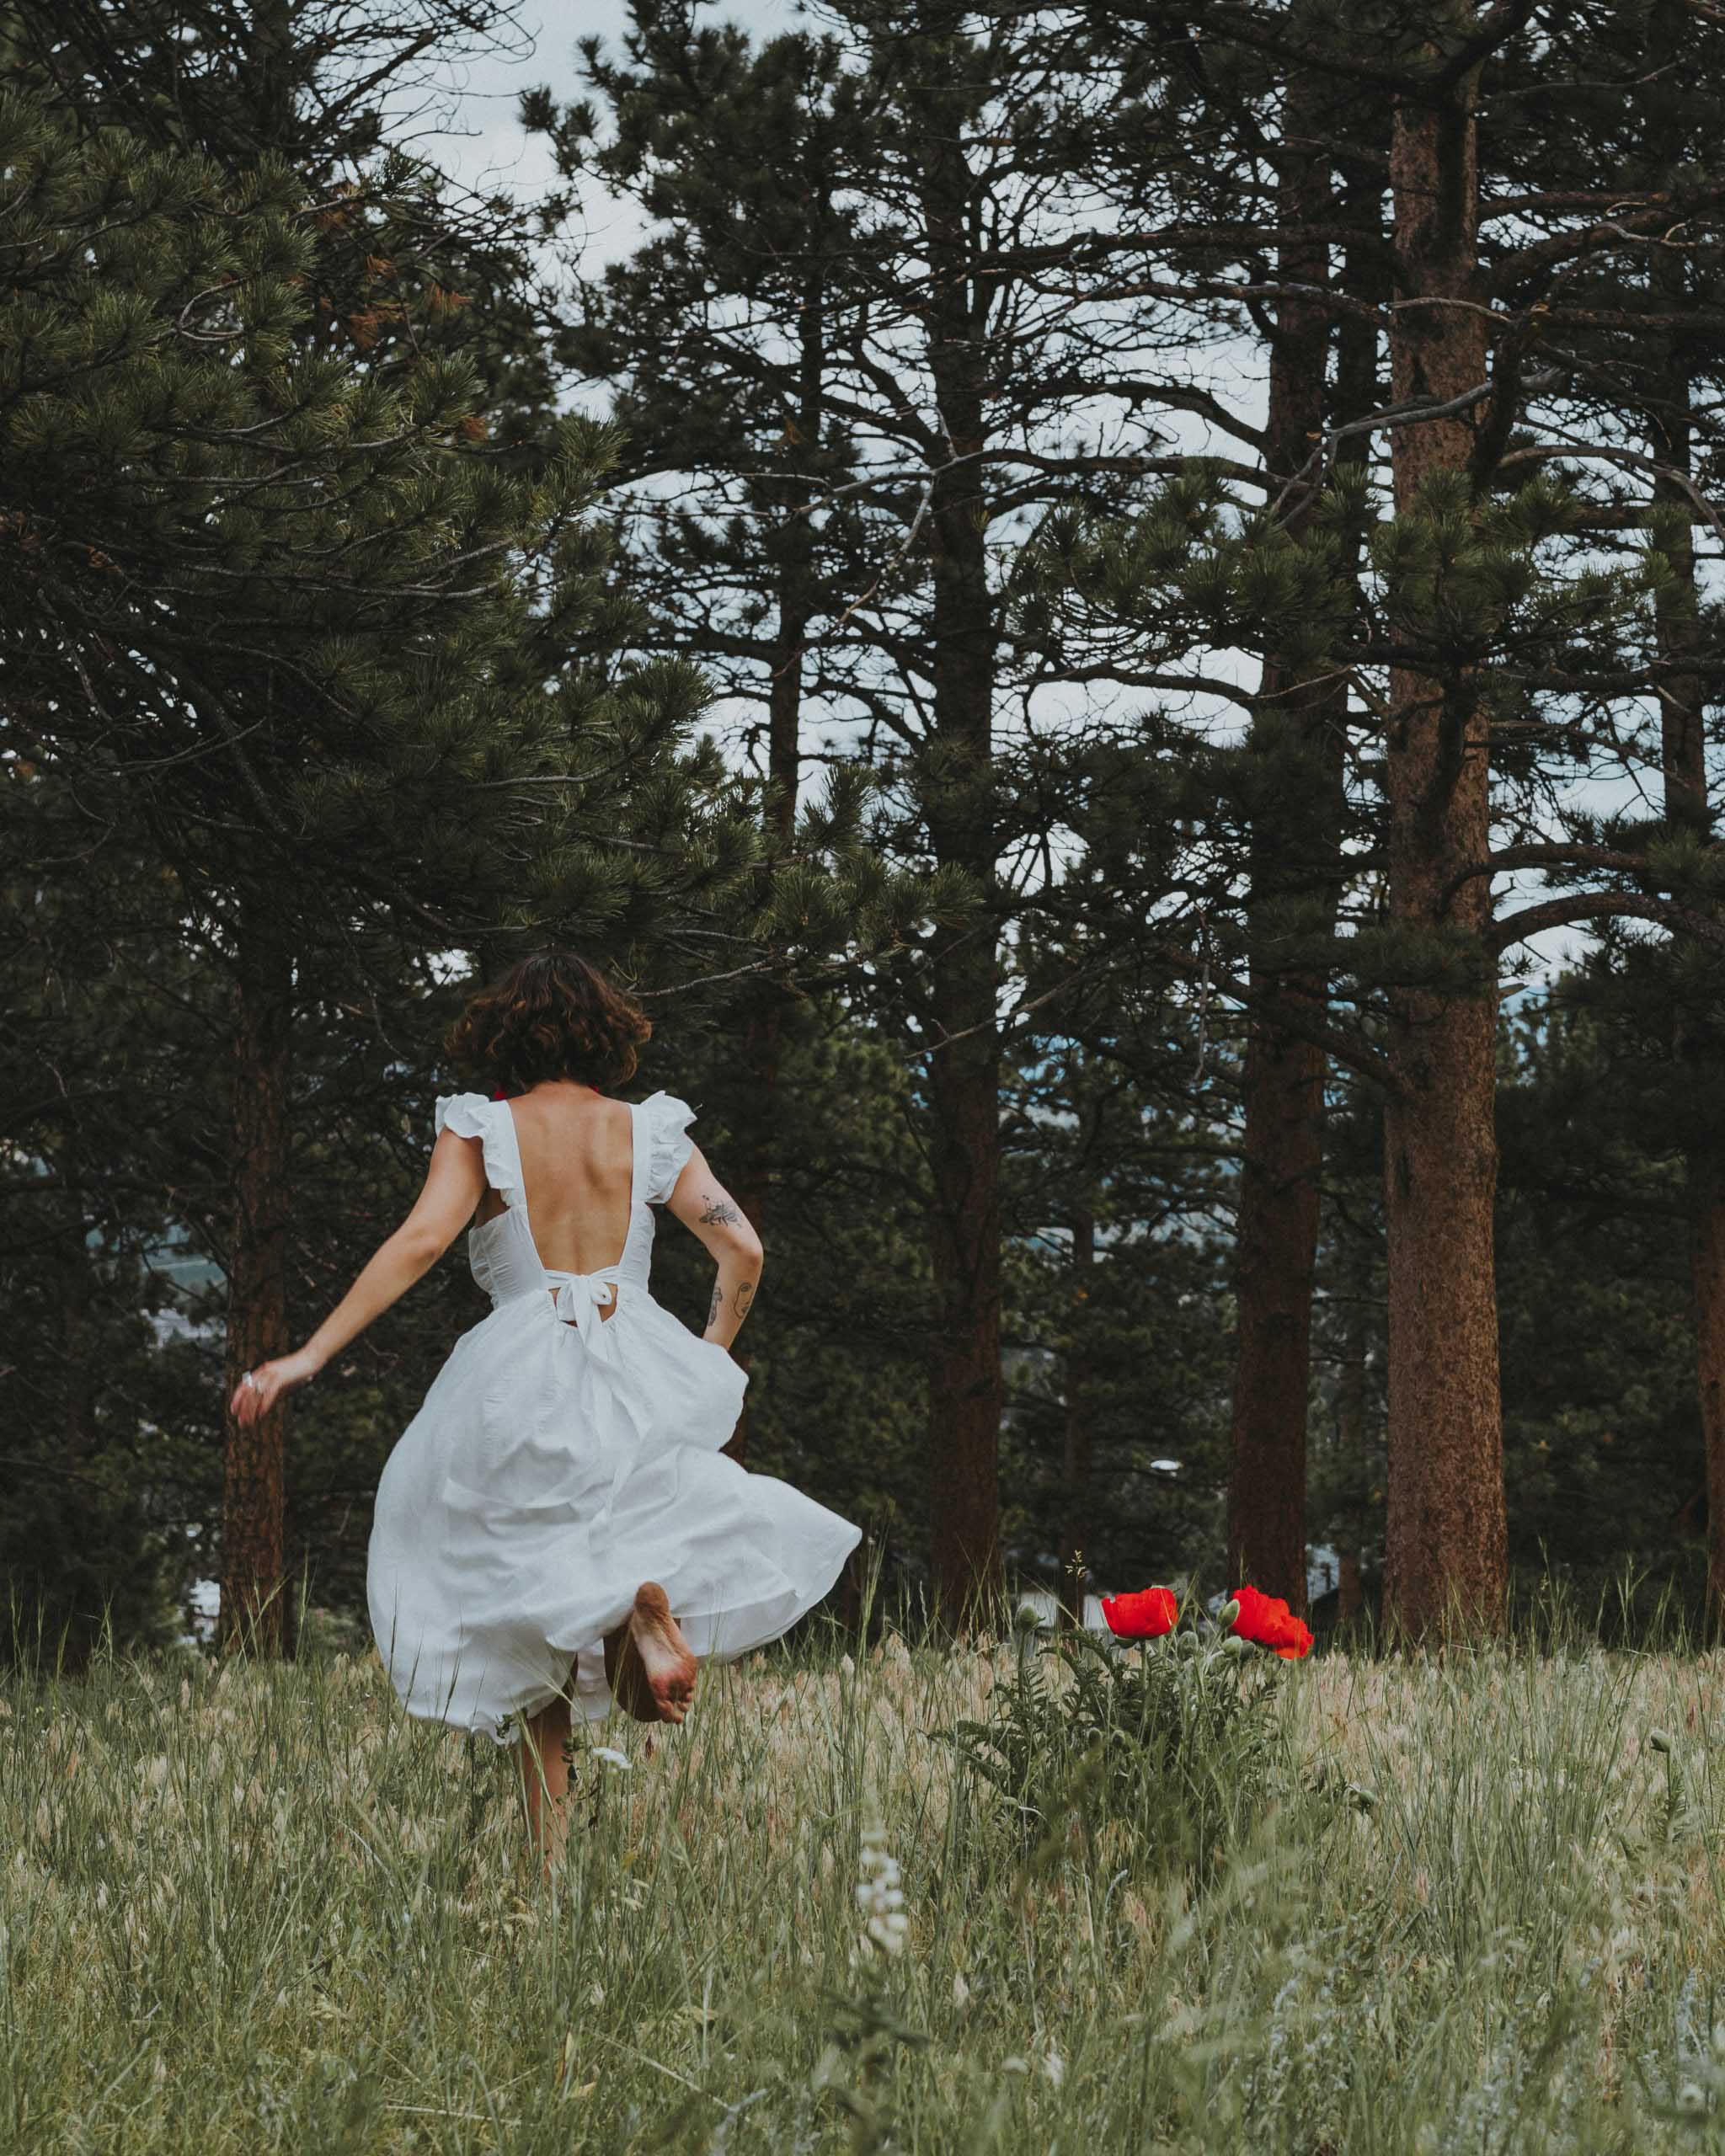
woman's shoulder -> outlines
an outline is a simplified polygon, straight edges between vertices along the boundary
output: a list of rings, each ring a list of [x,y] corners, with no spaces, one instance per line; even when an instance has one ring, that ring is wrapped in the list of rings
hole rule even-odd
[[[507,1102],[478,1092],[464,1092],[436,1098],[434,1129],[439,1137],[447,1129],[461,1137],[481,1142],[487,1182],[511,1204],[516,1201],[520,1182],[518,1152]]]
[[[495,1125],[495,1110],[502,1104],[476,1091],[436,1097],[434,1118],[434,1135],[441,1135],[446,1127],[462,1137],[483,1139]]]
[[[680,1118],[685,1121],[693,1120],[696,1112],[687,1101],[661,1088],[634,1105],[638,1113],[646,1115],[654,1122],[674,1120]]]
[[[649,1150],[647,1183],[649,1202],[663,1203],[669,1196],[693,1150],[693,1140],[688,1134],[688,1126],[695,1118],[696,1110],[682,1097],[661,1090],[638,1104],[636,1112],[646,1123]]]

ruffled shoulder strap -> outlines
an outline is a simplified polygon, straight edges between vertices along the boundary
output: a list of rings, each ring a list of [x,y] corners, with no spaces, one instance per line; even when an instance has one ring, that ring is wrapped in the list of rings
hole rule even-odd
[[[649,1203],[662,1204],[668,1199],[695,1146],[686,1130],[696,1113],[686,1101],[660,1091],[639,1105],[638,1113],[647,1120],[648,1157],[645,1194]]]
[[[511,1206],[520,1201],[520,1169],[512,1120],[506,1103],[474,1091],[436,1098],[435,1113],[435,1134],[440,1135],[446,1127],[462,1137],[482,1141],[487,1182]]]

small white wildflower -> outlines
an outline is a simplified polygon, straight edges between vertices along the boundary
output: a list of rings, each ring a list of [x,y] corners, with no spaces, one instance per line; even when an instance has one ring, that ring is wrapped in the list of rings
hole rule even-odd
[[[591,1748],[591,1756],[622,1769],[629,1770],[632,1767],[632,1762],[625,1753],[613,1748],[600,1746]]]
[[[1001,2061],[1002,2071],[1021,2076],[1028,2075],[1031,2070],[1028,2061],[1021,2056],[1012,2055]]]
[[[1696,2082],[1685,2082],[1678,2091],[1676,2099],[1677,2109],[1686,2114],[1699,2114],[1706,2111],[1706,2094]]]
[[[961,2009],[966,2007],[969,2002],[971,1995],[970,1988],[962,1972],[954,1972],[952,1988],[953,2000],[955,2006]]]
[[[1050,2049],[1045,2054],[1042,2061],[1042,2070],[1046,2079],[1056,2090],[1064,2086],[1066,2071],[1065,2061],[1060,2054]]]
[[[872,1822],[861,1836],[860,1873],[856,1892],[857,1905],[865,1914],[864,1937],[882,1952],[893,1956],[901,1951],[909,1926],[904,1907],[900,1866],[886,1846],[884,1828]]]

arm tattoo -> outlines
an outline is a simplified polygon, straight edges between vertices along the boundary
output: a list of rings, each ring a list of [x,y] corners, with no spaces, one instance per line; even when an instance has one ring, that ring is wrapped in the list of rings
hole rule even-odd
[[[724,1199],[708,1194],[707,1209],[701,1214],[700,1219],[703,1225],[734,1225],[740,1219],[741,1216],[737,1208]]]
[[[746,1281],[740,1283],[736,1293],[735,1305],[740,1320],[746,1314],[751,1305],[756,1291],[756,1283]]]
[[[708,1321],[709,1326],[716,1321],[723,1306],[722,1289],[717,1281],[714,1284]]]

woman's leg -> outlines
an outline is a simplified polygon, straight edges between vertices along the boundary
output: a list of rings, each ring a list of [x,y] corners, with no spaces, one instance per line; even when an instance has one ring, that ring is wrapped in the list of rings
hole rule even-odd
[[[561,1695],[538,1711],[524,1718],[523,1734],[517,1748],[524,1785],[531,1845],[540,1852],[546,1876],[563,1852],[568,1825],[569,1777],[567,1749],[571,1731],[569,1700]]]

